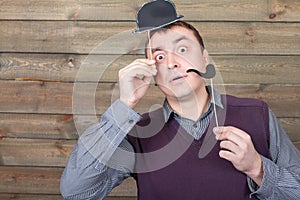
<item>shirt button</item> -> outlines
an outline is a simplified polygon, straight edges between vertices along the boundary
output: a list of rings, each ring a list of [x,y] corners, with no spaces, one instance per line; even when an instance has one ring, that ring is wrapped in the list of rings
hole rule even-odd
[[[129,122],[131,125],[134,121],[135,120],[129,120]]]

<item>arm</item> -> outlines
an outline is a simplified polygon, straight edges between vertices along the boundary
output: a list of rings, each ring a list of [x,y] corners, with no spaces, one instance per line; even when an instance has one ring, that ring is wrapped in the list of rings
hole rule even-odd
[[[300,199],[300,153],[298,149],[294,146],[285,132],[280,125],[272,111],[269,112],[270,126],[270,152],[272,160],[262,157],[263,168],[264,174],[262,184],[259,188],[253,182],[249,181],[250,188],[256,196],[260,199],[288,199],[290,200],[295,199]]]
[[[126,156],[120,156],[118,149],[122,148],[129,152],[133,152],[132,147],[125,138],[127,134],[140,119],[140,117],[137,113],[130,109],[121,102],[118,99],[103,115],[99,123],[87,129],[79,139],[78,142],[72,152],[62,175],[60,189],[63,196],[67,199],[102,199],[115,187],[120,184],[123,180],[129,176],[132,171],[134,164],[134,154],[129,154]],[[117,162],[111,162],[111,160],[117,160]]]
[[[154,60],[142,59],[138,59],[133,62],[119,71],[120,100],[116,101],[103,115],[99,124],[93,126],[86,130],[84,134],[79,139],[77,144],[70,157],[61,179],[61,193],[67,199],[102,199],[116,186],[121,183],[124,179],[128,177],[134,166],[134,157],[133,148],[125,138],[127,134],[142,117],[132,110],[139,101],[146,93],[150,85],[150,81],[157,72]]]

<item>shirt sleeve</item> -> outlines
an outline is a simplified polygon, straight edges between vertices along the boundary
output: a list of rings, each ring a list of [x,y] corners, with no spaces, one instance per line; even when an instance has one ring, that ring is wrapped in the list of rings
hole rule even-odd
[[[65,199],[102,199],[109,194],[112,189],[118,185],[129,176],[133,169],[135,161],[133,150],[133,148],[126,139],[127,134],[141,118],[141,116],[129,108],[119,100],[117,100],[112,104],[102,116],[99,123],[90,127],[79,137],[78,141],[71,154],[68,161],[61,178],[60,188],[61,192]]]
[[[270,150],[271,160],[266,158],[262,156],[262,160],[264,173],[262,184],[259,188],[249,177],[248,180],[248,184],[253,195],[260,199],[283,199],[296,200],[300,199],[300,154],[299,150],[295,147],[277,120],[273,112],[270,109],[269,113],[270,139]]]

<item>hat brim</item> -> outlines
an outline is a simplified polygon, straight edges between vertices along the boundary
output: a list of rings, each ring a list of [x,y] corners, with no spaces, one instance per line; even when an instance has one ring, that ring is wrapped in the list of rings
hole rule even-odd
[[[145,27],[137,29],[136,28],[133,32],[134,34],[138,33],[142,33],[147,31],[151,31],[162,28],[175,22],[179,20],[185,16],[182,15],[178,15],[180,16],[176,16],[178,17],[172,21],[169,22],[161,25],[160,26],[152,27]]]

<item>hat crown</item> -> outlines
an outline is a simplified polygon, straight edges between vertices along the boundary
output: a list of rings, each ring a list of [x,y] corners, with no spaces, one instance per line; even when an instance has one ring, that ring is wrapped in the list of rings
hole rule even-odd
[[[136,20],[137,20],[138,30],[135,30],[135,32],[140,32],[157,29],[172,23],[179,20],[179,19],[183,17],[184,16],[178,16],[175,7],[173,3],[167,0],[156,0],[146,3],[141,7],[137,13]]]

